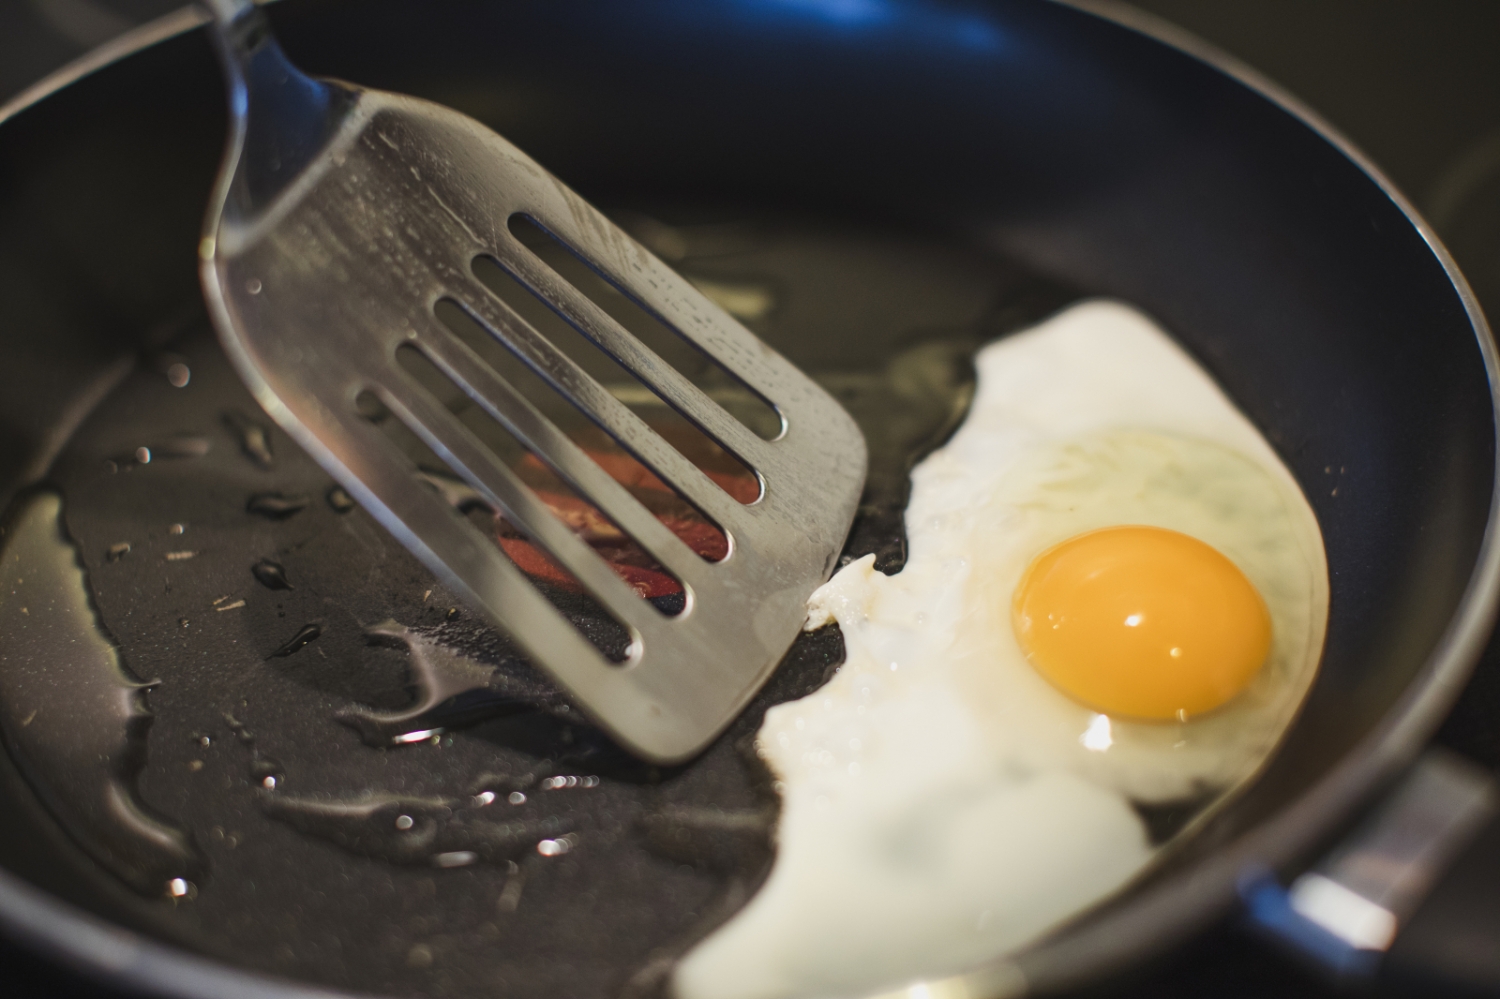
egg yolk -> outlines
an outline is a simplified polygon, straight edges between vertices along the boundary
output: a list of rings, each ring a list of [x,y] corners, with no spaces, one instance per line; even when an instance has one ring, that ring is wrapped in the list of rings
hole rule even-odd
[[[1012,624],[1028,659],[1043,676],[1073,698],[1101,712],[1151,720],[1179,720],[1214,709],[1239,694],[1263,664],[1270,648],[1271,620],[1263,599],[1238,567],[1216,549],[1188,535],[1155,527],[1119,526],[1080,534],[1043,552],[1031,563],[1014,594]]]

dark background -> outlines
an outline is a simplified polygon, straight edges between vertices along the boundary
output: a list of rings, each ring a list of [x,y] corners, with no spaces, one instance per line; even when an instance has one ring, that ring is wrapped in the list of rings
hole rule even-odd
[[[1308,104],[1378,164],[1436,228],[1492,316],[1500,317],[1500,0],[1138,0],[1133,6],[1175,23],[1243,61]],[[0,103],[94,46],[181,5],[181,0],[0,0]],[[1260,996],[1321,997],[1340,994],[1329,985],[1255,941],[1231,923],[1212,929],[1200,942],[1119,989],[1130,997]],[[1500,765],[1500,641],[1492,641],[1469,687],[1437,740],[1492,769]],[[10,999],[101,998],[108,995],[0,942],[0,994]],[[1399,942],[1381,991],[1394,996],[1442,995],[1453,990],[1429,978],[1409,978],[1427,971]],[[1471,849],[1465,868],[1470,875],[1486,860],[1496,877],[1477,884],[1445,884],[1439,891],[1500,891],[1500,836],[1491,835]],[[1441,926],[1421,912],[1411,928],[1441,935]],[[1499,927],[1492,945],[1500,953]]]

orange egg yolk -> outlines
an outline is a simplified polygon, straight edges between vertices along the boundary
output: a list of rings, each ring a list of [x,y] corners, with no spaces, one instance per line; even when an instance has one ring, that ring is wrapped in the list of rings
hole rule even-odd
[[[1120,526],[1083,533],[1046,550],[1031,563],[1014,594],[1012,624],[1027,658],[1044,677],[1070,696],[1100,712],[1150,720],[1179,720],[1214,709],[1238,695],[1262,666],[1270,648],[1271,622],[1264,600],[1239,568],[1216,549],[1188,535],[1155,527]]]

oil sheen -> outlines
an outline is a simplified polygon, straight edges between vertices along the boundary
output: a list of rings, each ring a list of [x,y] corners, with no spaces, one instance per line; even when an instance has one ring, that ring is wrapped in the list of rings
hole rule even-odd
[[[79,553],[62,527],[62,498],[53,492],[36,492],[18,504],[0,534],[0,690],[0,728],[11,753],[49,809],[84,850],[144,895],[166,895],[174,881],[184,884],[201,873],[204,863],[189,834],[173,821],[156,813],[141,799],[135,782],[147,759],[147,734],[154,719],[145,701],[150,686],[133,675],[98,620]]]

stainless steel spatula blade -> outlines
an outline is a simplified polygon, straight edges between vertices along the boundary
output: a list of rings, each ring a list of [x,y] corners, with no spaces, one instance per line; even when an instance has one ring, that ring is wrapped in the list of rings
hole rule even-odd
[[[215,327],[237,370],[274,420],[455,592],[505,631],[622,745],[645,759],[669,764],[695,755],[734,718],[774,669],[804,621],[806,598],[831,572],[857,507],[866,469],[865,443],[854,421],[829,395],[516,147],[473,120],[427,101],[304,77],[285,58],[249,0],[216,0],[214,29],[231,88],[232,136],[200,248],[202,283]],[[416,350],[683,584],[687,608],[670,618],[643,600],[453,413],[414,381],[396,357],[405,346]],[[717,526],[729,540],[730,555],[717,563],[703,560],[435,316],[442,301],[453,302]],[[609,661],[543,596],[498,547],[417,478],[417,469],[355,406],[362,394],[372,393],[456,474],[571,575],[626,629],[632,642],[623,664]],[[747,505],[727,493],[475,277],[473,263],[488,256],[760,478],[763,494]],[[772,441],[754,434],[522,245],[508,226],[517,214],[530,219],[777,409],[783,432]]]

